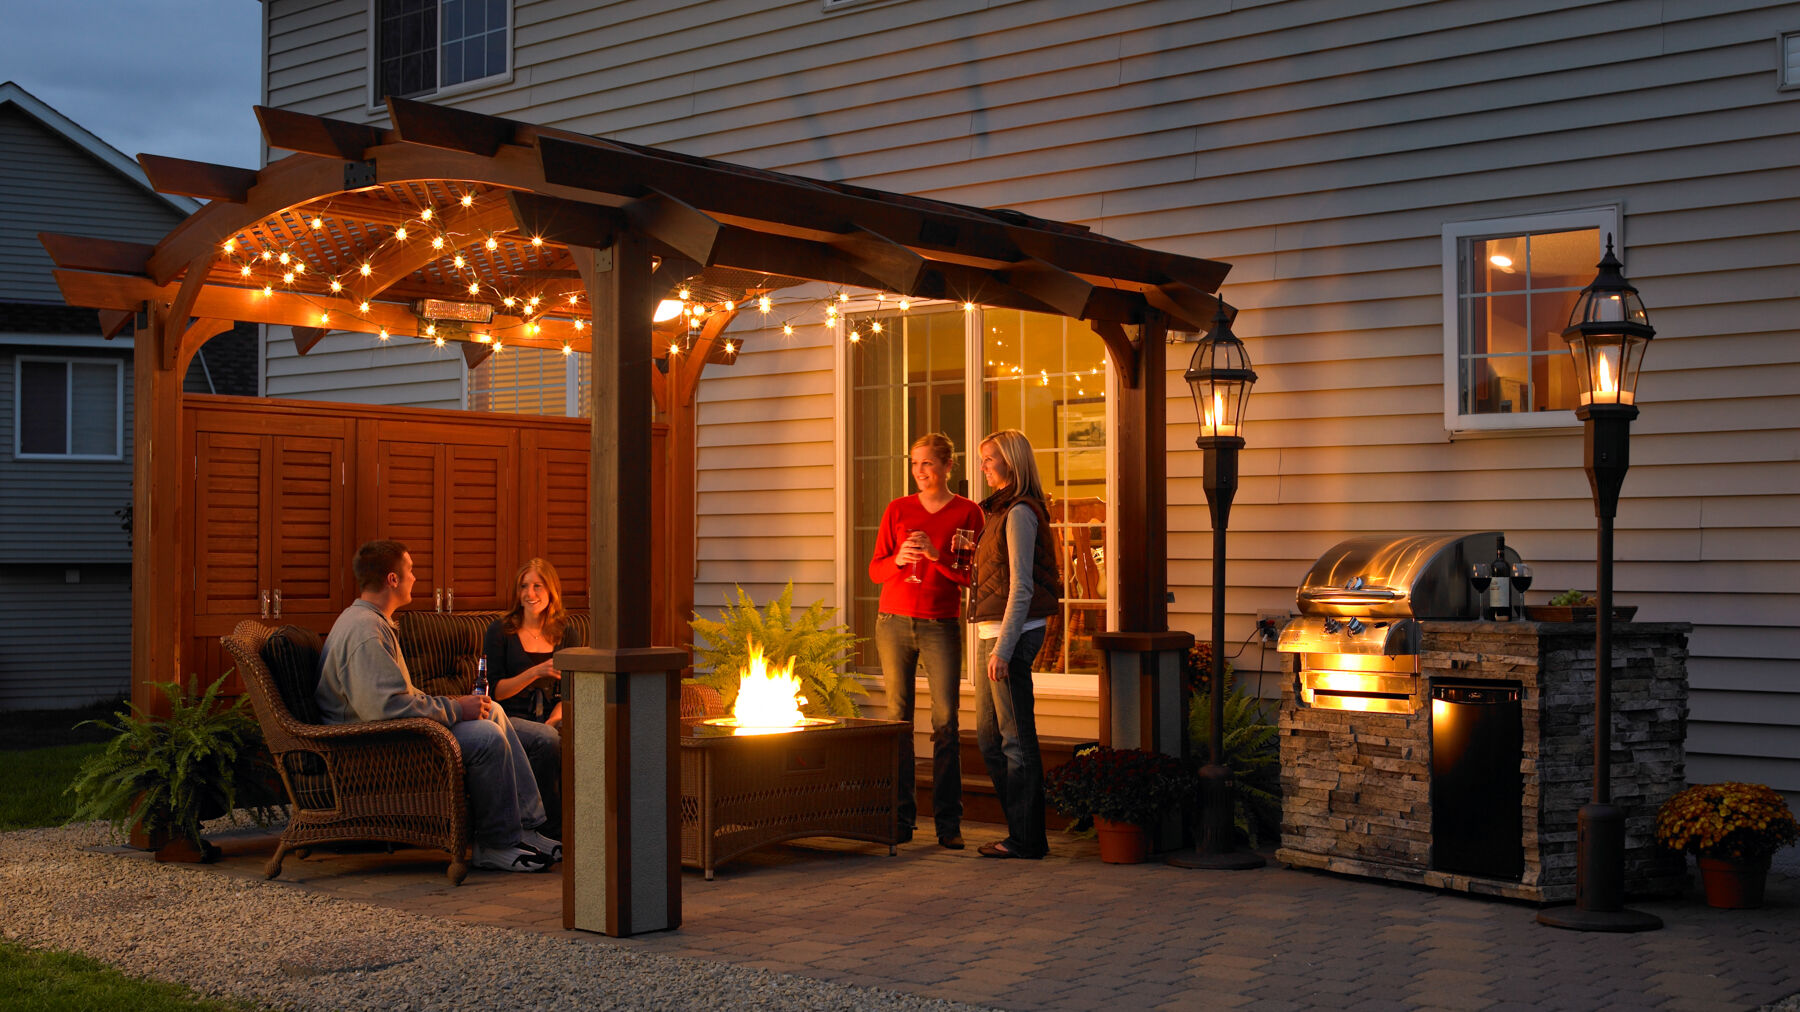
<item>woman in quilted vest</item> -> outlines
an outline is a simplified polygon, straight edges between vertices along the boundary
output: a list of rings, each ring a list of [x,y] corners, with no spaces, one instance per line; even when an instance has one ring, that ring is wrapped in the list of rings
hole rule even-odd
[[[976,692],[978,745],[1008,823],[1008,838],[979,848],[984,857],[1041,859],[1047,851],[1043,771],[1035,725],[1032,663],[1044,642],[1046,619],[1056,612],[1061,598],[1056,549],[1033,452],[1024,433],[1009,428],[984,437],[979,446],[980,465],[987,486],[993,490],[981,504],[985,519],[975,553],[971,615],[979,641]]]

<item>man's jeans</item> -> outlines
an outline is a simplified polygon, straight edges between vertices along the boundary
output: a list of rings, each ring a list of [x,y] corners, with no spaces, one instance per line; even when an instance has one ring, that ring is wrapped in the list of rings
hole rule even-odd
[[[518,845],[521,827],[537,828],[545,822],[545,813],[525,748],[504,710],[495,704],[489,718],[455,723],[449,728],[460,744],[470,808],[471,836],[474,842],[488,848],[504,848]]]
[[[1042,857],[1047,851],[1043,770],[1035,724],[1034,695],[1031,666],[1044,641],[1045,631],[1042,627],[1023,632],[1006,667],[1007,678],[998,681],[986,678],[987,661],[999,639],[980,639],[976,672],[977,743],[1009,826],[1006,848],[1024,857]]]
[[[958,705],[962,670],[961,619],[924,619],[883,613],[878,616],[875,641],[883,673],[888,705],[888,719],[913,723],[918,665],[924,663],[931,698],[933,757],[933,810],[936,835],[941,838],[959,834],[962,814]],[[913,734],[902,734],[898,789],[898,826],[912,830],[917,820]]]

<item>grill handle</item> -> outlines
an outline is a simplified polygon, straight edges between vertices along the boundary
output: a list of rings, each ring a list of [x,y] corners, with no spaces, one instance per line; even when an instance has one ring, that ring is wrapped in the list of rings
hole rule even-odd
[[[1404,592],[1386,588],[1369,587],[1354,591],[1328,587],[1302,589],[1297,596],[1304,601],[1327,604],[1346,605],[1385,603],[1401,599],[1406,596]]]

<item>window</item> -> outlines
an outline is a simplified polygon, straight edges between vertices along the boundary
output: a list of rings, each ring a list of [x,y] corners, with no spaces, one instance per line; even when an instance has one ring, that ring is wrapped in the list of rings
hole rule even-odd
[[[1064,603],[1049,623],[1035,671],[1089,678],[1099,672],[1101,657],[1091,642],[1093,633],[1105,629],[1109,603],[1107,574],[1108,520],[1107,480],[1109,435],[1103,343],[1080,321],[1010,310],[987,309],[966,313],[953,306],[847,313],[843,332],[857,331],[859,341],[845,344],[848,385],[849,624],[857,635],[871,638],[859,661],[865,671],[879,670],[872,639],[880,588],[866,579],[881,514],[890,500],[913,492],[906,462],[912,440],[931,431],[945,431],[957,448],[951,487],[979,501],[986,493],[972,460],[978,435],[1003,428],[1019,428],[1031,440],[1061,549]]]
[[[1452,431],[1520,429],[1572,425],[1577,396],[1572,360],[1561,337],[1580,292],[1593,278],[1605,235],[1612,235],[1619,249],[1616,208],[1603,208],[1446,225],[1443,231],[1446,427]]]
[[[477,411],[559,416],[567,414],[571,390],[570,380],[578,359],[586,360],[588,356],[565,355],[559,351],[528,347],[510,347],[491,355],[468,374],[468,409]]]
[[[123,363],[111,359],[59,359],[19,356],[15,366],[15,458],[59,458],[101,460],[122,459],[123,427]]]
[[[408,97],[432,94],[459,85],[502,77],[509,71],[510,0],[381,0],[374,11],[374,36],[376,40],[373,93],[376,103],[387,96]]]
[[[1800,89],[1800,30],[1780,34],[1778,41],[1778,90],[1784,91]]]

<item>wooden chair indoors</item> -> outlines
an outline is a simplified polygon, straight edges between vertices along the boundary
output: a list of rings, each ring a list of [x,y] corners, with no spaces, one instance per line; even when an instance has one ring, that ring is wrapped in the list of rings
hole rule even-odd
[[[452,885],[460,885],[468,870],[469,822],[459,744],[446,727],[432,720],[420,718],[349,724],[321,724],[313,699],[320,642],[317,634],[297,626],[273,629],[248,619],[221,640],[247,687],[258,722],[290,799],[292,814],[274,855],[264,867],[269,879],[278,876],[286,854],[324,844],[369,841],[446,850],[450,858],[446,873]]]
[[[1106,517],[1106,502],[1097,496],[1054,500],[1046,507],[1057,534],[1064,599],[1098,599],[1103,597],[1101,574],[1095,560],[1092,533],[1094,525],[1103,527]],[[1104,606],[1067,605],[1047,620],[1044,645],[1033,665],[1033,671],[1059,671],[1078,670],[1081,653],[1091,652],[1091,647],[1079,647],[1077,640],[1084,640],[1100,628],[1088,628],[1094,614],[1104,616]],[[1069,621],[1063,619],[1065,608],[1069,614]]]

